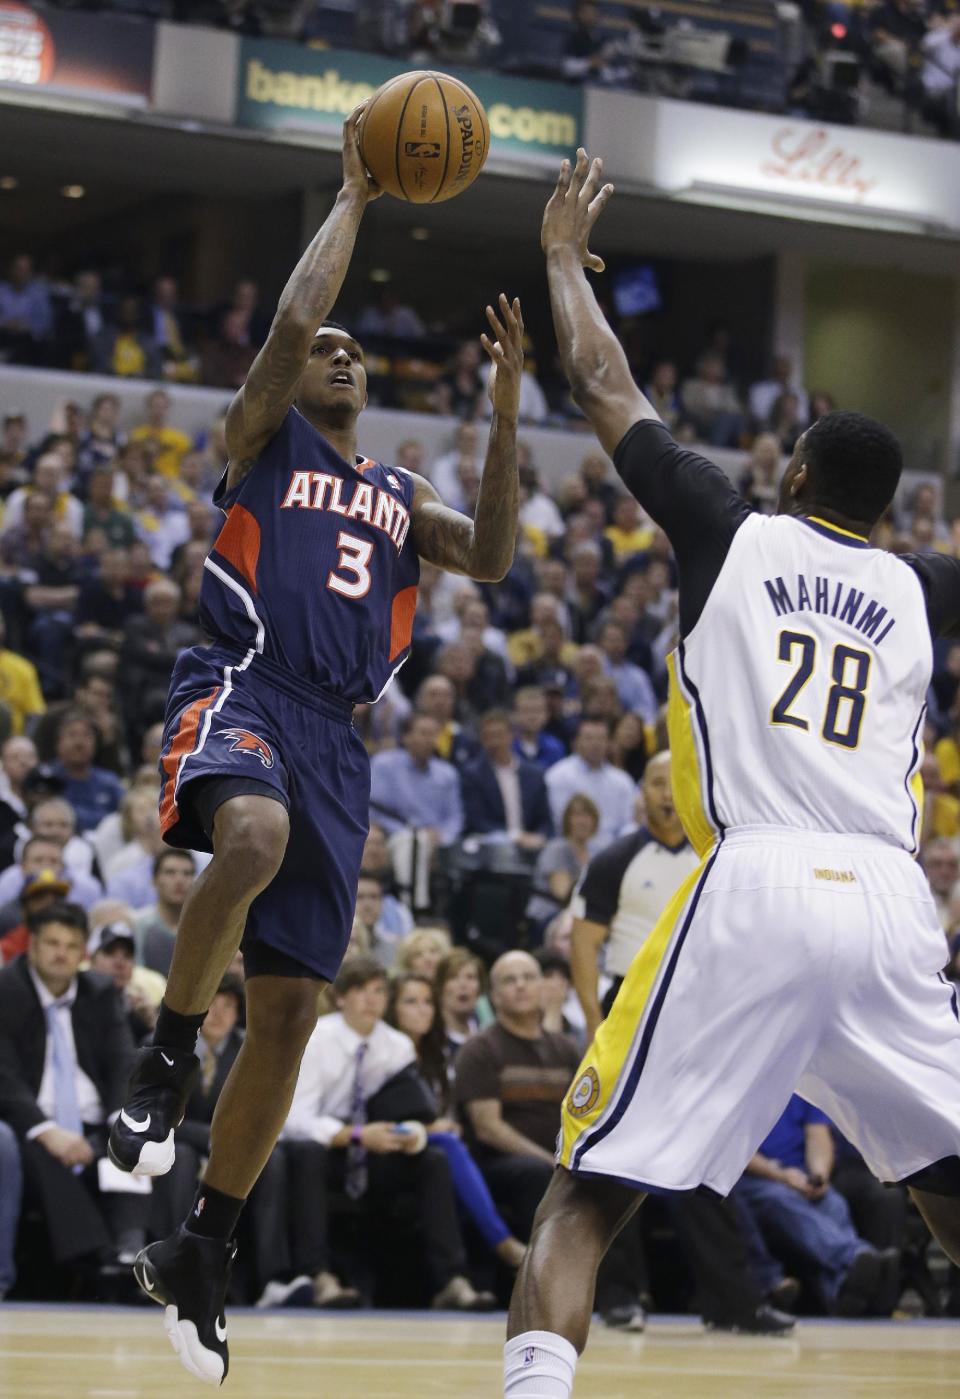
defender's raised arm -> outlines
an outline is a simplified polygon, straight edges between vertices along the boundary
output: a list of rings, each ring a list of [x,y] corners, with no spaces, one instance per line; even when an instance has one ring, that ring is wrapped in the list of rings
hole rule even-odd
[[[230,459],[228,486],[234,486],[247,475],[260,452],[280,426],[293,401],[314,337],[339,295],[354,249],[356,237],[366,205],[381,193],[362,166],[357,139],[357,126],[366,104],[359,105],[345,123],[343,133],[343,183],[330,214],[302,256],[281,295],[268,337],[253,363],[244,384],[232,402],[226,418],[226,438]]]
[[[555,192],[545,210],[540,239],[546,257],[552,311],[563,367],[575,399],[593,427],[603,447],[611,456],[629,428],[642,419],[658,420],[658,415],[634,382],[623,349],[607,323],[583,270],[603,271],[604,261],[589,251],[588,244],[593,227],[614,192],[613,184],[604,184],[602,160],[590,161],[581,147],[574,169],[564,160]]]

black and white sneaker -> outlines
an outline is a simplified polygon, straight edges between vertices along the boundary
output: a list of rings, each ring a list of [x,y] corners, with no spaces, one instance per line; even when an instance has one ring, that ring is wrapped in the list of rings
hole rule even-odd
[[[182,1226],[177,1233],[144,1249],[138,1254],[134,1267],[136,1281],[147,1296],[164,1307],[164,1328],[175,1352],[186,1370],[195,1377],[210,1384],[220,1385],[228,1374],[229,1362],[224,1304],[236,1244],[194,1235]]]
[[[195,1054],[154,1045],[143,1050],[129,1081],[126,1100],[111,1130],[108,1145],[109,1159],[121,1170],[139,1176],[160,1176],[170,1171],[175,1158],[174,1131],[183,1119],[186,1105],[200,1071],[200,1064]]]

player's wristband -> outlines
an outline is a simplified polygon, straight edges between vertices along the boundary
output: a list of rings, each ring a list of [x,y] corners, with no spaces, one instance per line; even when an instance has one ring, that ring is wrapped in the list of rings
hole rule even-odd
[[[361,1144],[363,1127],[359,1125],[353,1125],[350,1136],[351,1143],[356,1144]]]

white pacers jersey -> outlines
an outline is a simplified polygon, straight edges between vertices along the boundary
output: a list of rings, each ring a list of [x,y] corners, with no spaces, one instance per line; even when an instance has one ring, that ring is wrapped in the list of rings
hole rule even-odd
[[[925,875],[912,856],[920,826],[918,772],[923,705],[932,667],[932,636],[957,633],[960,622],[960,561],[943,555],[892,557],[815,516],[756,517],[717,467],[675,443],[661,424],[642,422],[629,432],[614,457],[623,480],[670,537],[678,567],[680,644],[670,660],[674,796],[702,863],[682,884],[635,957],[565,1099],[559,1161],[574,1173],[631,1182],[643,1189],[730,1191],[796,1091],[823,1111],[858,1148],[878,1178],[951,1193],[960,1183],[960,1032],[956,989],[943,980],[944,940]]]
[[[696,624],[671,657],[670,726],[675,796],[688,833],[701,854],[725,830],[753,825],[879,836],[915,853],[921,825],[921,732],[932,667],[932,648],[924,589],[914,569],[897,557],[870,547],[865,540],[815,518],[749,516],[741,522]]]

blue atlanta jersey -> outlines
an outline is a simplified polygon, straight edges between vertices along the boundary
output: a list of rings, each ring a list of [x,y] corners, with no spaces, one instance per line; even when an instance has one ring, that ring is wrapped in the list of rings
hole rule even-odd
[[[414,483],[409,474],[366,459],[349,462],[293,407],[245,479],[229,490],[224,476],[213,498],[228,517],[205,563],[199,618],[208,635],[263,658],[309,684],[355,703],[375,701],[409,653],[420,564],[410,533]]]

